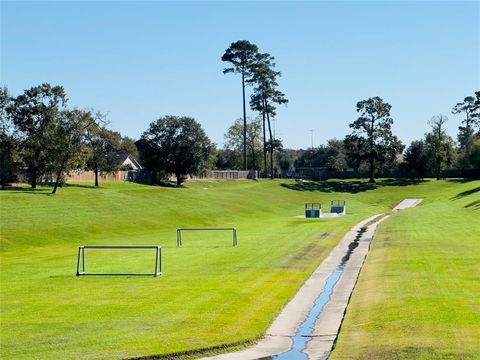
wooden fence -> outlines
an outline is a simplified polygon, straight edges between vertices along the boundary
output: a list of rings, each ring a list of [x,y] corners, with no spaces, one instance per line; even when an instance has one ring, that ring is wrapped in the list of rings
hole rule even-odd
[[[176,180],[175,176],[168,176],[164,174],[142,170],[129,170],[127,171],[119,171],[104,173],[100,172],[98,175],[99,182],[135,182],[151,184]],[[186,180],[213,179],[235,180],[242,179],[254,179],[258,178],[258,171],[217,170],[207,172],[204,176],[187,176]],[[89,182],[94,183],[96,174],[92,171],[74,171],[66,176],[64,180],[68,183],[80,183]],[[39,177],[39,183],[51,183],[55,181],[55,174],[48,174]],[[21,174],[17,177],[19,182],[30,182],[28,174]]]
[[[129,180],[129,171],[118,171],[114,172],[104,173],[99,173],[98,177],[100,182],[124,182]],[[95,178],[95,173],[92,171],[84,171],[78,172],[76,171],[71,173],[65,178],[66,182],[94,182]]]

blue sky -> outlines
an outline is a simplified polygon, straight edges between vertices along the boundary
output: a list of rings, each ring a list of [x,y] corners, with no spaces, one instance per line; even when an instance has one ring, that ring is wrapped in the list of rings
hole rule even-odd
[[[242,114],[240,78],[234,75],[223,75],[220,57],[232,41],[246,39],[258,45],[261,51],[275,55],[278,70],[282,72],[280,86],[290,101],[287,107],[279,109],[275,127],[277,137],[282,138],[286,147],[310,147],[310,129],[314,130],[314,145],[333,137],[342,138],[349,132],[348,124],[356,118],[355,105],[357,101],[378,95],[391,104],[395,133],[406,143],[421,137],[428,128],[427,121],[435,114],[449,115],[449,131],[454,137],[461,118],[450,114],[453,105],[480,88],[480,2],[389,1],[319,2],[176,2],[80,1],[32,2],[1,1],[1,82],[15,95],[32,86],[45,82],[64,85],[71,107],[92,108],[107,113],[111,128],[137,139],[150,122],[164,115],[189,115],[199,121],[213,141],[221,145],[228,126]]]

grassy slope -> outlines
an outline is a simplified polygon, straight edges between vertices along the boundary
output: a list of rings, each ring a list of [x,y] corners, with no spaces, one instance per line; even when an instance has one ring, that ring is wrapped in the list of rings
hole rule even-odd
[[[452,182],[443,183],[436,193],[429,194],[422,206],[397,213],[380,227],[351,300],[336,349],[330,359],[461,359],[480,358],[480,181],[460,184]]]
[[[9,191],[0,193],[1,227],[1,339],[1,356],[7,358],[116,358],[158,354],[194,349],[252,339],[264,333],[271,321],[346,231],[354,224],[372,214],[386,211],[405,197],[421,194],[428,197],[443,189],[443,182],[409,186],[380,186],[376,191],[364,183],[349,182],[314,184],[239,181],[235,182],[203,181],[189,184],[187,189],[151,187],[133,184],[109,184],[101,189],[70,187],[61,190],[57,196],[47,196],[49,188],[38,191]],[[159,278],[78,278],[74,277],[77,246],[93,244],[158,244],[164,247],[164,274]],[[292,218],[301,212],[305,201],[326,201],[346,198],[350,217],[313,221]],[[184,248],[176,249],[175,228],[182,226],[236,226],[239,231],[239,247],[233,248],[227,235],[203,236],[185,235]],[[452,194],[474,185],[450,184]]]

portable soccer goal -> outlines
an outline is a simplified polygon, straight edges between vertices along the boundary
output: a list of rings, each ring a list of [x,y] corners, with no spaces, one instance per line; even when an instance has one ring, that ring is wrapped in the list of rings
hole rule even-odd
[[[79,276],[154,276],[156,277],[162,274],[162,246],[131,246],[80,246],[78,250],[77,265],[77,270],[76,275]],[[88,249],[103,250],[114,250],[127,251],[135,249],[150,250],[154,250],[155,256],[154,263],[153,265],[153,260],[151,266],[155,270],[152,272],[135,272],[131,273],[125,272],[119,272],[115,273],[105,272],[87,272],[86,263],[86,254]]]
[[[185,231],[232,231],[232,239],[233,245],[234,247],[238,245],[237,233],[237,229],[235,228],[178,228],[177,231],[177,247],[181,247],[183,243],[182,236],[182,232]]]
[[[346,202],[343,200],[334,200],[332,201],[331,202],[331,213],[344,214],[346,213]]]
[[[306,203],[305,206],[305,217],[308,218],[320,218],[321,216],[321,203]]]

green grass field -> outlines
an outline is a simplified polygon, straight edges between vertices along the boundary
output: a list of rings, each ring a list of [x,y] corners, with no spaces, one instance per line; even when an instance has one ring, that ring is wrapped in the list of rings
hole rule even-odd
[[[395,204],[407,197],[423,197],[427,199],[419,208],[397,214],[383,225],[355,295],[351,313],[345,324],[345,339],[355,333],[359,323],[351,323],[350,318],[364,310],[358,298],[368,275],[377,282],[366,290],[376,291],[378,298],[383,290],[397,301],[388,314],[375,314],[378,304],[371,304],[372,319],[396,320],[387,351],[417,349],[418,332],[429,326],[431,339],[449,338],[445,343],[445,353],[469,354],[480,351],[478,343],[478,287],[479,219],[478,192],[480,182],[426,182],[419,185],[387,180],[375,187],[360,181],[312,183],[270,181],[250,182],[198,181],[189,183],[182,189],[156,187],[134,184],[106,184],[101,190],[78,185],[64,188],[55,196],[48,195],[50,189],[0,192],[1,228],[1,298],[1,357],[19,359],[105,359],[155,355],[199,349],[252,340],[262,335],[274,318],[348,229],[370,215],[389,211]],[[159,277],[75,277],[78,245],[114,245],[162,245],[164,260],[164,274]],[[153,270],[153,253],[108,252],[87,253],[87,268]],[[335,199],[346,199],[349,215],[343,218],[314,220],[297,219],[305,202],[328,202]],[[229,233],[199,234],[184,234],[184,247],[176,248],[176,227],[233,226],[239,230],[239,247],[233,248]],[[407,279],[396,273],[403,266],[409,266],[414,275],[408,298],[401,286]],[[385,323],[375,330],[367,326],[362,333],[366,340],[389,326]],[[415,312],[401,312],[402,299],[415,305]],[[383,261],[387,253],[390,260],[376,270],[371,260]],[[359,350],[378,351],[376,344],[362,344]],[[421,288],[425,296],[418,305],[413,296]],[[338,348],[338,358],[350,339],[343,341],[343,333]],[[403,332],[403,342],[393,340]],[[436,332],[448,328],[448,332],[437,336]],[[451,309],[441,318],[442,309]],[[407,258],[409,250],[417,257]],[[444,222],[444,215],[455,220]],[[389,309],[385,302],[380,309]],[[438,261],[432,265],[429,257]]]
[[[330,359],[480,359],[480,182],[450,183],[443,184],[440,191],[428,195],[425,202],[418,207],[397,213],[381,225],[373,243],[353,294],[336,348]]]

